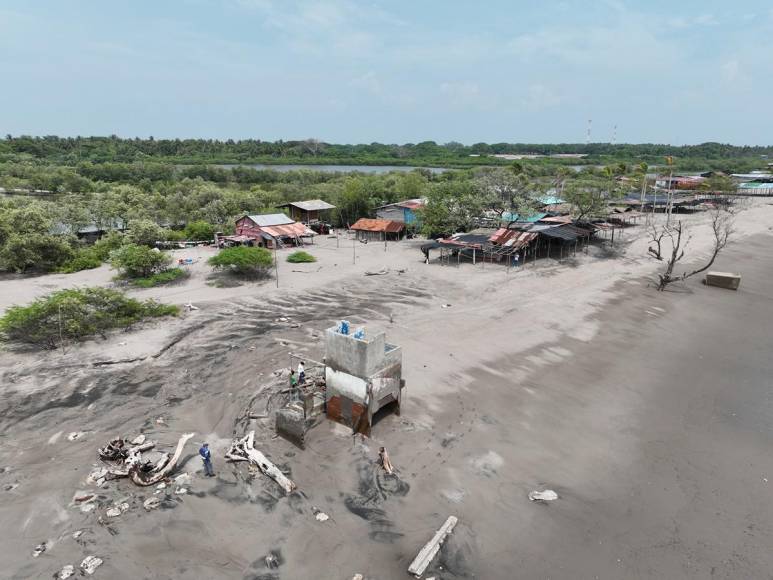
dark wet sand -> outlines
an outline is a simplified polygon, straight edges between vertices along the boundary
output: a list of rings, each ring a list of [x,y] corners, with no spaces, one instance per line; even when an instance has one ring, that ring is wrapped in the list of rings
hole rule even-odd
[[[405,283],[371,280],[359,297],[328,292],[310,293],[306,302],[235,306],[235,313],[217,314],[206,334],[194,336],[160,362],[130,367],[64,371],[61,392],[6,401],[2,426],[6,436],[0,455],[11,471],[0,474],[0,484],[20,486],[4,493],[0,513],[14,531],[0,557],[0,577],[48,578],[62,566],[94,553],[106,560],[94,578],[350,579],[357,571],[372,579],[407,578],[407,565],[449,513],[461,521],[427,577],[484,579],[771,578],[773,529],[773,403],[772,378],[773,264],[769,236],[757,236],[727,250],[715,267],[744,274],[739,292],[703,287],[696,279],[674,292],[658,293],[641,283],[619,283],[615,298],[586,324],[598,330],[591,341],[562,338],[555,343],[470,366],[465,372],[441,378],[455,389],[434,401],[411,396],[411,381],[401,417],[387,416],[374,428],[374,439],[362,444],[324,420],[310,434],[305,451],[271,436],[270,425],[256,425],[262,448],[302,486],[300,492],[285,499],[265,477],[249,478],[244,468],[225,466],[216,453],[217,479],[199,478],[200,462],[191,454],[184,468],[195,474],[189,495],[168,497],[162,509],[146,514],[140,505],[151,492],[115,482],[102,491],[105,506],[126,495],[133,509],[106,526],[67,504],[94,463],[94,448],[108,432],[135,432],[143,423],[150,436],[171,446],[180,432],[205,428],[216,447],[227,443],[238,415],[263,379],[255,374],[285,365],[288,348],[273,338],[303,339],[305,330],[278,329],[271,319],[284,313],[318,325],[357,310],[367,319],[388,319],[389,306],[379,297],[396,295],[406,310],[426,307],[419,285],[402,290],[378,285]],[[57,429],[74,430],[78,424],[99,431],[83,442],[42,444]],[[401,479],[385,478],[373,464],[380,444],[387,444]],[[558,492],[560,499],[545,506],[529,502],[528,491],[545,486]],[[519,312],[496,323],[511,324],[513,335],[529,332],[529,313]],[[39,541],[54,538],[55,544],[37,560],[28,554]],[[263,557],[275,552],[281,566],[268,570]],[[425,328],[416,331],[441,345],[444,339]],[[313,519],[316,508],[332,516],[325,524]],[[435,428],[424,427],[420,416],[430,413]],[[75,529],[87,530],[77,543],[69,536]],[[152,423],[159,414],[167,417],[167,427]]]

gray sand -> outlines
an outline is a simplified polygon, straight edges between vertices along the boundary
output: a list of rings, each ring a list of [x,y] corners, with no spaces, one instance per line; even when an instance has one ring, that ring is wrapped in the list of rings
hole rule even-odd
[[[716,267],[744,273],[739,292],[703,287],[696,279],[664,295],[646,286],[644,261],[587,259],[576,268],[520,272],[513,283],[501,272],[418,266],[419,254],[404,254],[410,270],[403,276],[354,277],[271,297],[241,295],[226,305],[206,307],[170,330],[196,329],[157,360],[95,368],[88,363],[115,354],[86,346],[78,356],[4,354],[0,460],[0,518],[6,526],[0,576],[14,578],[46,577],[92,553],[106,560],[94,578],[297,578],[350,579],[356,572],[373,579],[405,578],[409,561],[451,513],[461,521],[427,576],[439,578],[768,578],[773,565],[771,551],[773,460],[766,451],[773,435],[773,405],[770,392],[773,304],[773,259],[768,252],[771,236],[762,234],[731,245]],[[274,437],[269,421],[253,420],[257,444],[299,484],[299,492],[286,498],[272,482],[222,460],[240,414],[274,369],[287,365],[290,350],[321,357],[319,331],[343,316],[385,328],[389,339],[404,347],[408,388],[402,416],[386,415],[375,424],[372,440],[353,439],[345,428],[323,420],[310,433],[305,451]],[[142,430],[171,449],[181,432],[197,431],[181,469],[194,475],[187,494],[162,493],[163,508],[145,513],[141,502],[154,493],[118,480],[99,490],[103,507],[85,515],[70,503],[93,467],[96,447],[116,434],[134,435]],[[217,478],[205,479],[195,450],[204,438],[212,445]],[[385,477],[374,464],[380,444],[387,447],[400,479]],[[527,492],[548,487],[561,496],[549,505],[529,502]],[[132,509],[100,525],[105,508],[124,497]],[[30,552],[45,539],[49,548],[36,559]],[[280,566],[270,570],[263,559],[273,552]],[[70,443],[67,432],[85,430],[85,437]],[[314,519],[317,509],[331,515],[325,523]],[[274,320],[287,315],[299,328]],[[500,293],[486,288],[495,279]]]

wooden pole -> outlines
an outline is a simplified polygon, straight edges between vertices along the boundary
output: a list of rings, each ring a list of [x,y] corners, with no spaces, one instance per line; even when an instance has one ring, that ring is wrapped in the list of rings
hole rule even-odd
[[[278,262],[277,255],[277,241],[278,240],[274,239],[274,259],[275,271],[276,287],[279,288]]]

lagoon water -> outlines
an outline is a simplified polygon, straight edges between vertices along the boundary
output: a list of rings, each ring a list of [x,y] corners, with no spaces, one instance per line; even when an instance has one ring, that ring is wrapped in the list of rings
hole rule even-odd
[[[409,172],[415,169],[426,169],[433,173],[442,173],[449,170],[448,168],[441,168],[433,167],[421,168],[413,166],[373,165],[314,165],[306,164],[292,165],[286,164],[282,165],[264,164],[225,164],[218,167],[230,168],[238,166],[250,167],[256,169],[264,169],[285,172],[300,170],[307,170],[325,172],[333,172],[352,173],[356,172],[372,174],[380,174],[394,171],[405,172]]]

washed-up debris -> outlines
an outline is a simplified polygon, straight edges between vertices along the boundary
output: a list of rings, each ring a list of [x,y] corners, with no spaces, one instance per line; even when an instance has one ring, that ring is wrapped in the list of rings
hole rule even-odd
[[[128,511],[130,507],[128,503],[124,502],[123,503],[115,505],[107,509],[105,513],[106,517],[117,517]]]
[[[192,311],[199,310],[199,308],[194,305],[190,302],[186,304],[185,303],[185,307],[186,311]]]
[[[370,276],[385,275],[389,273],[389,269],[387,268],[383,268],[378,271],[365,271],[364,274],[366,276]]]
[[[88,513],[92,511],[97,507],[95,503],[91,502],[86,502],[88,503],[83,503],[80,507],[80,511],[83,513]]]
[[[108,473],[108,468],[101,467],[92,471],[87,478],[87,483],[92,484],[97,483],[100,479],[104,479]]]
[[[33,558],[36,558],[46,551],[47,547],[47,546],[46,542],[43,542],[38,545],[35,548],[32,553]]]
[[[138,436],[131,440],[131,444],[134,445],[142,445],[146,440],[146,436],[143,434],[138,435]]]
[[[532,491],[528,494],[528,498],[532,501],[552,501],[558,499],[558,495],[555,491],[547,489],[549,490],[537,491],[538,490]]]
[[[385,447],[380,447],[379,453],[379,457],[378,461],[380,466],[384,469],[385,472],[390,475],[394,473],[394,468],[389,458],[388,453]]]
[[[408,572],[418,578],[422,575],[439,551],[441,546],[447,537],[453,530],[458,520],[455,516],[449,516],[441,528],[437,531],[433,537],[420,551],[416,557],[408,567]]]
[[[84,573],[88,575],[92,575],[97,568],[103,563],[103,560],[95,556],[87,556],[81,563],[80,567]]]
[[[68,442],[69,441],[74,441],[79,439],[83,437],[87,433],[80,431],[76,432],[72,432],[67,435]]]
[[[441,305],[441,308],[445,309],[448,308],[449,308],[453,305],[446,303],[445,303]]]
[[[72,538],[77,540],[84,532],[84,530],[77,530],[72,534]]]
[[[161,416],[155,419],[155,423],[159,425],[165,425],[166,423],[165,418]]]
[[[254,448],[254,431],[250,431],[246,436],[241,439],[234,439],[225,457],[232,461],[248,461],[259,468],[261,472],[275,480],[288,494],[293,492],[297,487],[295,483],[284,475],[281,470],[268,460],[264,454]]]
[[[188,490],[188,489],[184,487],[180,487],[175,490],[175,494],[179,495],[183,495],[187,494]]]
[[[145,487],[158,484],[164,480],[174,471],[181,456],[184,447],[188,440],[193,437],[194,433],[185,433],[179,439],[175,451],[171,458],[165,453],[155,464],[150,461],[143,461],[142,452],[152,449],[157,445],[153,442],[145,442],[141,445],[131,446],[123,439],[115,439],[99,450],[99,456],[104,462],[109,462],[111,466],[108,472],[113,478],[128,477],[137,485]]]
[[[143,502],[143,506],[146,511],[150,511],[159,507],[161,503],[160,499],[156,497],[150,497]]]
[[[265,557],[265,561],[266,565],[269,569],[275,569],[279,567],[279,562],[277,558],[274,554],[270,554]]]
[[[363,575],[358,573],[359,574],[355,574],[352,578],[352,580],[364,580],[364,579]]]
[[[329,519],[329,515],[323,512],[314,506],[312,506],[312,510],[315,515],[315,519],[318,521],[323,522],[327,521]]]
[[[78,503],[82,503],[91,500],[95,498],[95,494],[89,493],[77,492],[73,498],[73,502]]]
[[[74,575],[75,569],[73,565],[68,564],[63,567],[60,571],[56,573],[55,578],[57,580],[64,580]]]

